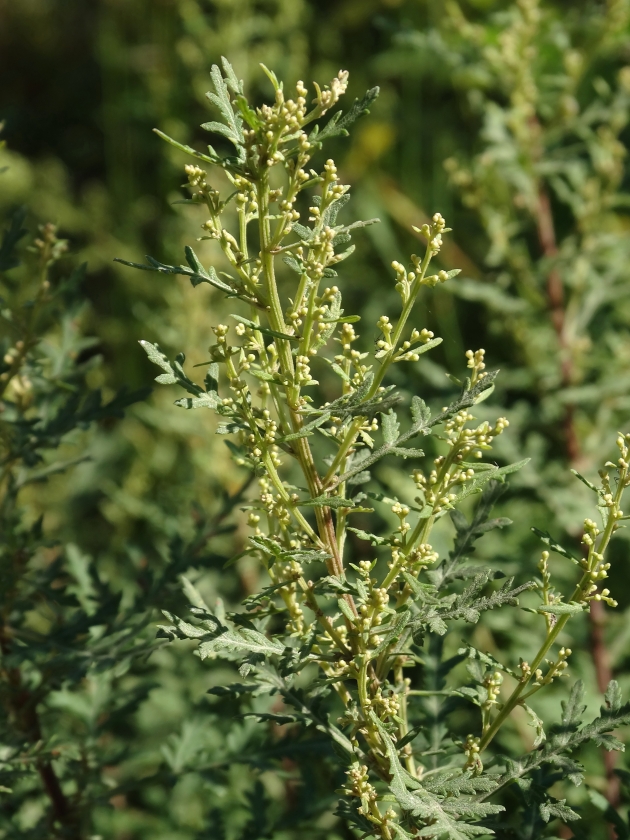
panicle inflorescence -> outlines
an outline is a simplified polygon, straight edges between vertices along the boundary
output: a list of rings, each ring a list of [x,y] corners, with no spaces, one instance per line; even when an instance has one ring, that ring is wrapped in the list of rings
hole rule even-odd
[[[526,462],[499,467],[482,459],[509,424],[507,419],[475,421],[475,405],[491,393],[496,372],[487,372],[484,349],[466,351],[466,377],[452,401],[435,418],[418,395],[411,398],[410,422],[397,413],[401,396],[386,382],[394,364],[415,362],[440,342],[431,330],[413,323],[415,303],[428,290],[455,277],[458,271],[428,272],[449,230],[439,212],[415,230],[425,242],[425,253],[392,264],[400,311],[379,316],[374,349],[369,350],[355,326],[359,318],[343,311],[341,285],[326,285],[352,251],[352,232],[368,222],[343,223],[337,218],[350,197],[331,158],[318,171],[310,162],[327,137],[343,133],[375,97],[371,91],[341,119],[335,114],[323,128],[305,129],[335,105],[347,88],[348,74],[342,70],[326,89],[318,88],[309,111],[306,87],[298,81],[295,99],[286,99],[280,82],[266,70],[275,90],[274,102],[251,109],[231,67],[225,65],[226,78],[214,67],[215,94],[210,95],[225,119],[221,132],[237,150],[222,159],[211,147],[206,162],[224,169],[236,192],[224,200],[199,165],[185,167],[193,200],[208,210],[203,232],[221,251],[230,273],[206,269],[191,249],[186,250],[189,269],[152,262],[145,269],[188,274],[194,286],[204,282],[221,290],[239,308],[234,327],[216,324],[204,389],[185,375],[182,355],[170,362],[154,345],[143,346],[164,372],[158,380],[182,385],[191,396],[177,402],[187,408],[210,407],[219,415],[218,433],[235,436],[229,444],[237,463],[257,475],[257,489],[247,507],[250,533],[244,550],[259,557],[272,584],[247,601],[247,616],[204,643],[204,650],[245,650],[242,674],[257,675],[332,738],[351,757],[344,794],[357,803],[361,829],[386,840],[409,836],[388,802],[394,796],[408,825],[447,837],[451,827],[439,793],[417,794],[423,774],[410,723],[415,692],[403,669],[422,662],[418,649],[427,633],[439,639],[452,621],[476,622],[484,610],[515,604],[522,590],[537,587],[548,635],[540,652],[511,671],[488,658],[476,674],[477,688],[464,687],[457,697],[474,697],[481,714],[481,730],[461,744],[467,781],[484,772],[481,756],[513,708],[566,671],[571,649],[565,646],[547,657],[569,617],[595,599],[615,606],[608,589],[598,589],[610,570],[604,552],[622,517],[621,494],[627,485],[630,436],[619,435],[618,482],[603,471],[598,495],[604,523],[584,522],[582,578],[568,601],[552,587],[548,551],[539,560],[540,582],[483,590],[493,578],[492,570],[480,570],[465,587],[451,588],[454,581],[472,576],[462,564],[479,535],[506,522],[486,519],[500,482]],[[371,488],[383,489],[385,457],[420,461],[394,498]],[[433,528],[448,513],[456,529],[455,549],[445,558],[434,547]],[[334,732],[317,711],[327,691],[334,691],[345,709]],[[380,534],[349,526],[349,522],[368,522],[367,498],[384,505]],[[291,680],[313,663],[320,674],[298,695],[290,687]],[[484,491],[472,524],[458,509],[465,497]],[[430,434],[436,442],[431,462],[408,442]],[[506,672],[517,682],[512,694],[502,703]],[[352,533],[363,546],[363,557],[352,563],[357,545],[347,539]],[[319,385],[329,399],[318,404]]]

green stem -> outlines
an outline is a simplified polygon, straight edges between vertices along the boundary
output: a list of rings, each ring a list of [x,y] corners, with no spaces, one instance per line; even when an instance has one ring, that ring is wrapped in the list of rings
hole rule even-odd
[[[572,615],[566,614],[560,616],[533,660],[527,674],[522,677],[505,704],[482,738],[480,745],[480,751],[484,750],[491,742],[505,721],[514,709],[523,699],[521,695],[557,638],[566,625]],[[607,523],[598,545],[598,554],[603,555],[608,545],[617,524],[616,513],[619,509],[621,498],[626,485],[628,468],[622,468],[619,474],[619,479],[613,503],[610,508]],[[571,602],[583,600],[593,580],[591,576],[593,563],[590,561],[571,597]],[[593,559],[594,551],[592,547],[588,557]]]
[[[432,250],[428,246],[421,264],[421,270],[413,282],[407,301],[404,303],[402,311],[392,337],[392,346],[383,360],[379,369],[376,373],[371,387],[366,397],[366,401],[373,398],[379,389],[396,353],[404,328],[414,306],[424,280],[432,255]],[[349,453],[364,422],[364,418],[358,417],[351,424],[322,482],[325,489],[331,483],[338,469]]]
[[[259,216],[260,251],[263,270],[264,288],[270,325],[276,332],[288,333],[284,319],[275,276],[273,245],[269,219],[269,192],[268,173],[264,172],[257,183],[257,197]],[[329,507],[316,507],[315,514],[320,535],[332,558],[329,567],[330,573],[340,576],[343,572],[343,564],[338,551],[334,524]],[[303,417],[299,414],[297,404],[291,404],[292,386],[295,376],[295,370],[289,342],[283,339],[277,339],[276,344],[282,372],[287,381],[286,393],[293,431],[298,432],[303,424]],[[320,495],[322,491],[321,480],[315,466],[313,456],[306,438],[298,438],[295,443],[295,448],[302,471],[307,481],[309,491],[312,497]]]

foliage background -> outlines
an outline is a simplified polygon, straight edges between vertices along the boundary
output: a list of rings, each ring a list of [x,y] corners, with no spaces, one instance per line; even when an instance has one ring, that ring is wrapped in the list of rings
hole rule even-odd
[[[490,367],[503,369],[495,398],[512,423],[504,458],[532,457],[531,465],[513,484],[502,511],[517,523],[483,549],[510,573],[531,574],[540,552],[529,526],[573,536],[587,508],[568,466],[590,475],[610,453],[617,424],[627,423],[630,346],[625,209],[613,199],[627,189],[627,82],[615,80],[630,60],[629,4],[549,1],[544,39],[536,29],[536,62],[528,54],[527,14],[536,4],[473,0],[461,8],[481,30],[463,29],[453,5],[417,0],[23,0],[0,0],[0,117],[6,121],[0,213],[19,203],[30,206],[30,226],[52,220],[69,240],[76,261],[90,264],[80,328],[98,341],[88,352],[103,361],[89,370],[89,384],[111,394],[122,385],[141,388],[155,376],[137,339],[158,340],[167,351],[191,350],[191,364],[204,360],[210,327],[221,315],[211,291],[193,290],[184,278],[164,279],[113,264],[115,256],[137,261],[145,252],[174,263],[202,220],[175,206],[183,159],[150,131],[155,125],[184,142],[200,142],[211,65],[225,53],[254,96],[270,92],[257,64],[262,61],[288,82],[329,79],[342,67],[351,71],[350,97],[378,83],[383,89],[370,117],[333,151],[346,182],[352,183],[357,214],[382,220],[368,229],[341,279],[369,324],[393,301],[390,262],[415,249],[410,227],[438,209],[455,229],[445,268],[461,267],[466,282],[437,290],[426,302],[425,325],[446,339],[430,362],[423,361],[407,387],[439,403],[446,372],[461,373],[465,349],[485,346]],[[312,756],[312,777],[295,786],[289,759],[279,768],[262,757],[256,769],[237,762],[256,745],[255,723],[224,724],[233,711],[205,693],[226,676],[174,647],[162,647],[151,656],[57,692],[45,721],[60,739],[91,739],[112,758],[100,772],[92,818],[92,836],[175,840],[221,836],[248,838],[298,836],[290,821],[304,817],[310,785],[329,797],[334,786],[322,757]],[[195,542],[205,520],[221,510],[222,488],[235,493],[243,481],[207,418],[172,408],[172,394],[161,388],[118,420],[85,434],[91,461],[30,491],[25,502],[31,521],[43,512],[47,533],[87,557],[126,607],[139,603],[152,578],[178,557],[209,600],[236,602],[256,585],[256,569],[245,560],[225,571],[224,560],[240,549],[240,530]],[[601,110],[591,127],[577,118],[544,138],[546,160],[582,162],[570,172],[556,168],[578,196],[578,205],[552,198],[561,257],[546,250],[536,231],[540,207],[523,211],[522,195],[553,171],[537,171],[517,126],[528,125],[516,93],[527,88],[523,70],[530,62],[548,100],[570,79],[568,32],[586,70],[573,91],[581,114],[596,99]],[[586,679],[591,706],[598,705],[598,669],[611,669],[628,693],[629,619],[627,540],[618,540],[612,585],[620,610],[605,621],[609,658],[604,662],[596,625],[581,627],[574,673]],[[573,305],[567,344],[557,341],[544,288],[557,259]],[[498,613],[476,646],[518,657],[519,627],[506,627]],[[586,275],[607,292],[587,319],[578,317],[592,286],[576,282],[580,259],[587,261]],[[329,812],[307,823],[313,837],[339,838],[344,832]],[[149,638],[160,607],[183,601],[175,578],[160,604],[145,602]],[[611,795],[599,754],[594,750],[587,764],[593,790]],[[26,834],[40,817],[34,798],[9,820]],[[124,714],[116,711],[115,695],[141,685],[148,689]],[[260,780],[273,805],[248,823]],[[569,405],[580,450],[568,451],[564,425]],[[399,486],[400,474],[385,466],[378,477],[386,488]],[[620,92],[614,104],[604,89],[592,93],[597,76]],[[602,801],[579,794],[586,821]],[[525,721],[518,721],[510,738],[532,741]],[[542,708],[553,717],[564,686]],[[500,34],[512,27],[516,41],[502,46]],[[589,199],[587,186],[594,176],[599,191]],[[286,824],[283,830],[270,828],[280,813]],[[573,370],[563,379],[562,364],[569,357]],[[515,82],[506,82],[511,54]],[[446,159],[459,159],[461,168],[443,166]],[[510,13],[526,22],[520,30]]]

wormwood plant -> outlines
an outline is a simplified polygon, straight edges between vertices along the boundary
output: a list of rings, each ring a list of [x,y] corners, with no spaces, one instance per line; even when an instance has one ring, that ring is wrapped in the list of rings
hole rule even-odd
[[[200,517],[192,534],[172,541],[163,563],[154,563],[140,578],[137,590],[126,590],[126,604],[121,604],[120,580],[103,573],[101,565],[65,536],[76,532],[66,522],[52,524],[48,509],[41,514],[40,488],[89,459],[92,437],[87,428],[121,416],[126,406],[147,394],[122,392],[108,400],[88,385],[88,373],[98,362],[93,339],[82,334],[84,266],[67,271],[67,244],[48,223],[33,236],[28,232],[26,210],[18,209],[6,220],[0,244],[0,797],[0,837],[81,839],[101,835],[112,796],[121,799],[143,787],[127,768],[128,761],[138,761],[139,743],[129,744],[130,719],[154,685],[143,663],[156,646],[152,630],[156,602],[162,606],[174,580],[178,596],[180,573],[211,561],[206,544],[225,527],[222,520],[238,500],[227,498],[214,517]]]
[[[345,93],[348,74],[342,71],[307,104],[308,91],[300,81],[291,100],[273,73],[265,69],[275,91],[274,103],[253,109],[228,61],[211,71],[215,91],[207,95],[223,119],[203,126],[235,147],[229,154],[203,153],[161,137],[226,176],[234,189],[224,198],[199,165],[186,166],[192,204],[205,208],[204,238],[218,242],[230,271],[206,268],[188,246],[185,266],[126,263],[145,270],[188,276],[194,287],[206,282],[239,304],[230,325],[216,324],[203,387],[185,373],[183,353],[170,361],[155,344],[141,342],[150,359],[163,370],[156,381],[181,386],[187,393],[177,405],[214,410],[236,463],[257,475],[259,494],[246,506],[251,533],[243,553],[258,556],[270,583],[244,600],[244,612],[213,611],[188,581],[185,588],[193,605],[190,622],[168,613],[165,637],[198,640],[201,659],[223,658],[238,665],[241,681],[211,691],[252,701],[250,714],[264,721],[307,727],[327,737],[346,774],[337,813],[365,837],[540,837],[551,820],[576,820],[579,815],[549,790],[563,776],[579,785],[583,771],[572,754],[590,740],[609,749],[623,748],[610,732],[630,720],[616,683],[610,683],[600,716],[585,724],[581,682],[575,683],[564,705],[561,721],[547,729],[528,701],[568,671],[567,624],[594,600],[617,605],[604,583],[610,568],[605,551],[624,517],[621,498],[630,480],[630,435],[618,435],[619,459],[605,464],[598,487],[582,478],[594,493],[601,522],[584,521],[584,557],[574,557],[544,532],[539,580],[518,583],[492,568],[469,562],[477,538],[510,522],[489,517],[507,476],[526,462],[500,467],[482,459],[508,420],[476,422],[473,412],[492,392],[496,373],[485,370],[484,350],[466,352],[467,373],[451,403],[434,414],[417,394],[411,398],[407,420],[403,393],[388,381],[396,370],[415,363],[441,340],[415,322],[414,305],[423,291],[456,277],[458,270],[429,273],[448,228],[439,212],[417,231],[427,243],[423,254],[411,256],[410,267],[392,264],[401,306],[397,318],[380,317],[374,347],[363,351],[354,327],[359,318],[344,313],[335,267],[352,254],[352,232],[371,222],[338,220],[350,196],[331,159],[319,170],[310,161],[326,140],[345,133],[379,93],[372,89],[344,115],[337,111],[323,126],[317,123]],[[518,661],[504,664],[458,638],[489,609],[519,607],[519,597],[529,591],[524,607],[547,628],[542,646]],[[494,751],[495,739],[517,707],[529,714],[536,733],[532,748],[519,757],[506,758]],[[386,457],[416,462],[411,475],[416,492],[393,498],[360,487],[377,485],[374,471]],[[550,566],[550,551],[577,565],[575,587],[571,593],[555,591]],[[443,557],[432,545],[448,516],[455,530],[453,548]],[[509,818],[502,803],[507,787],[524,791],[517,820],[513,799]],[[282,263],[295,274],[294,282],[278,282]],[[233,232],[224,225],[233,205],[238,223]],[[465,499],[482,494],[469,520]],[[427,456],[415,445],[424,438],[432,452]],[[367,500],[386,508],[380,520]]]
[[[143,686],[132,695],[125,690],[119,695],[120,705],[111,702],[109,691],[116,661],[125,672],[133,655],[152,648],[150,639],[136,645],[141,623],[117,623],[120,598],[100,579],[94,564],[76,545],[61,545],[48,535],[43,516],[32,515],[34,488],[88,458],[80,442],[81,430],[102,419],[122,416],[124,408],[141,395],[122,392],[106,403],[99,392],[87,388],[86,375],[97,359],[81,356],[94,342],[80,333],[80,315],[84,302],[79,288],[85,276],[85,265],[65,274],[55,269],[68,248],[51,224],[42,225],[27,251],[21,243],[28,234],[25,210],[19,209],[11,215],[0,245],[0,344],[0,627],[0,780],[3,800],[0,821],[0,834],[5,837],[83,837],[94,805],[107,797],[108,787],[102,775],[103,765],[121,758],[121,752],[103,749],[99,739],[120,710],[133,708],[146,693]]]

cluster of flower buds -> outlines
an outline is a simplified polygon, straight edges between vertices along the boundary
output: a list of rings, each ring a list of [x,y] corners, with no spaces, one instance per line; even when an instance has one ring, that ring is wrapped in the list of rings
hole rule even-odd
[[[410,514],[410,509],[408,506],[404,505],[399,502],[396,502],[391,508],[392,512],[399,518],[399,524],[397,531],[403,535],[404,535],[410,530],[411,526],[406,520],[406,517]]]
[[[456,470],[452,475],[447,471],[440,481],[438,469],[433,469],[427,478],[421,469],[416,469],[412,475],[417,488],[422,492],[425,503],[433,508],[434,513],[440,512],[443,508],[448,506],[457,498],[457,494],[448,490],[455,485],[460,481],[460,474],[468,478],[468,471]],[[473,476],[474,472],[470,470]]]
[[[503,432],[510,424],[505,417],[498,418],[493,428],[488,421],[482,422],[476,429],[465,428],[465,424],[473,420],[474,416],[465,409],[452,416],[444,425],[446,440],[452,448],[456,446],[459,454],[464,455],[472,452],[474,457],[481,458],[482,451],[491,449],[492,439]]]
[[[348,785],[345,790],[347,794],[361,799],[360,813],[367,815],[370,810],[369,804],[376,801],[378,797],[376,790],[369,781],[368,766],[356,763],[347,771],[348,781]]]
[[[286,506],[285,502],[281,495],[273,493],[273,487],[270,481],[265,475],[259,478],[260,497],[260,502],[270,518],[277,520],[282,527],[287,527],[290,522],[290,512]]]
[[[469,733],[463,745],[466,758],[465,769],[469,770],[474,775],[480,775],[483,770],[483,764],[480,757],[480,738],[474,736]]]
[[[423,329],[420,331],[414,329],[411,334],[409,340],[405,340],[396,354],[393,361],[397,362],[404,361],[418,362],[420,353],[411,349],[414,345],[419,343],[426,344],[434,338],[434,334],[431,330]]]
[[[307,356],[302,355],[298,355],[296,359],[295,372],[295,383],[301,386],[317,384],[317,381],[312,379],[311,374],[309,359]]]
[[[358,621],[359,628],[364,632],[369,632],[372,627],[382,624],[384,612],[389,603],[389,593],[387,589],[373,586],[370,579],[370,589],[368,596],[359,608],[360,619]]]
[[[336,104],[347,89],[349,75],[348,71],[340,70],[336,78],[331,81],[330,85],[321,90],[315,82],[317,95],[314,101],[317,104],[320,114],[323,114]]]
[[[483,371],[485,370],[485,350],[481,348],[475,351],[469,350],[466,351],[467,367],[472,370],[471,381],[472,386],[486,375]]]
[[[554,661],[550,660],[544,660],[549,667],[547,673],[543,676],[539,668],[535,673],[535,685],[546,685],[551,684],[556,677],[566,676],[566,671],[568,667],[568,659],[572,653],[572,649],[562,646],[558,653],[558,659]]]
[[[400,702],[398,696],[391,690],[384,696],[380,686],[372,699],[372,707],[376,712],[381,720],[389,718],[396,718],[400,710]]]
[[[196,165],[188,164],[183,168],[187,177],[189,187],[198,190],[203,193],[207,188],[207,173],[203,169]]]
[[[68,249],[68,241],[57,238],[57,226],[51,223],[47,223],[39,226],[40,237],[36,238],[33,242],[34,247],[38,250],[43,263],[49,264],[61,258]],[[44,280],[42,285],[46,291],[49,287],[49,280]]]
[[[419,228],[414,226],[413,230],[421,235],[427,242],[431,255],[434,256],[438,254],[442,245],[442,234],[451,230],[447,227],[444,219],[440,213],[435,213],[430,224],[425,223]],[[445,275],[444,279],[449,278],[445,271]],[[441,278],[435,282],[443,282]]]
[[[495,671],[486,675],[483,682],[487,695],[486,699],[482,705],[482,707],[485,711],[489,711],[491,707],[497,704],[503,680],[503,676],[499,671]]]
[[[241,176],[233,176],[232,180],[233,184],[238,191],[235,199],[239,211],[244,212],[250,217],[254,217],[258,210],[257,196],[250,182]]]
[[[342,354],[335,356],[335,360],[340,363],[347,359],[354,363],[358,362],[367,355],[353,349],[352,344],[359,338],[356,333],[352,324],[348,323],[344,323],[341,328],[340,335],[338,339],[342,346]]]
[[[388,316],[382,315],[377,322],[377,326],[384,337],[376,342],[378,350],[375,355],[375,358],[381,358],[393,350],[393,346],[391,338],[393,327]],[[404,267],[397,263],[393,263],[394,267],[399,266],[404,273]]]

